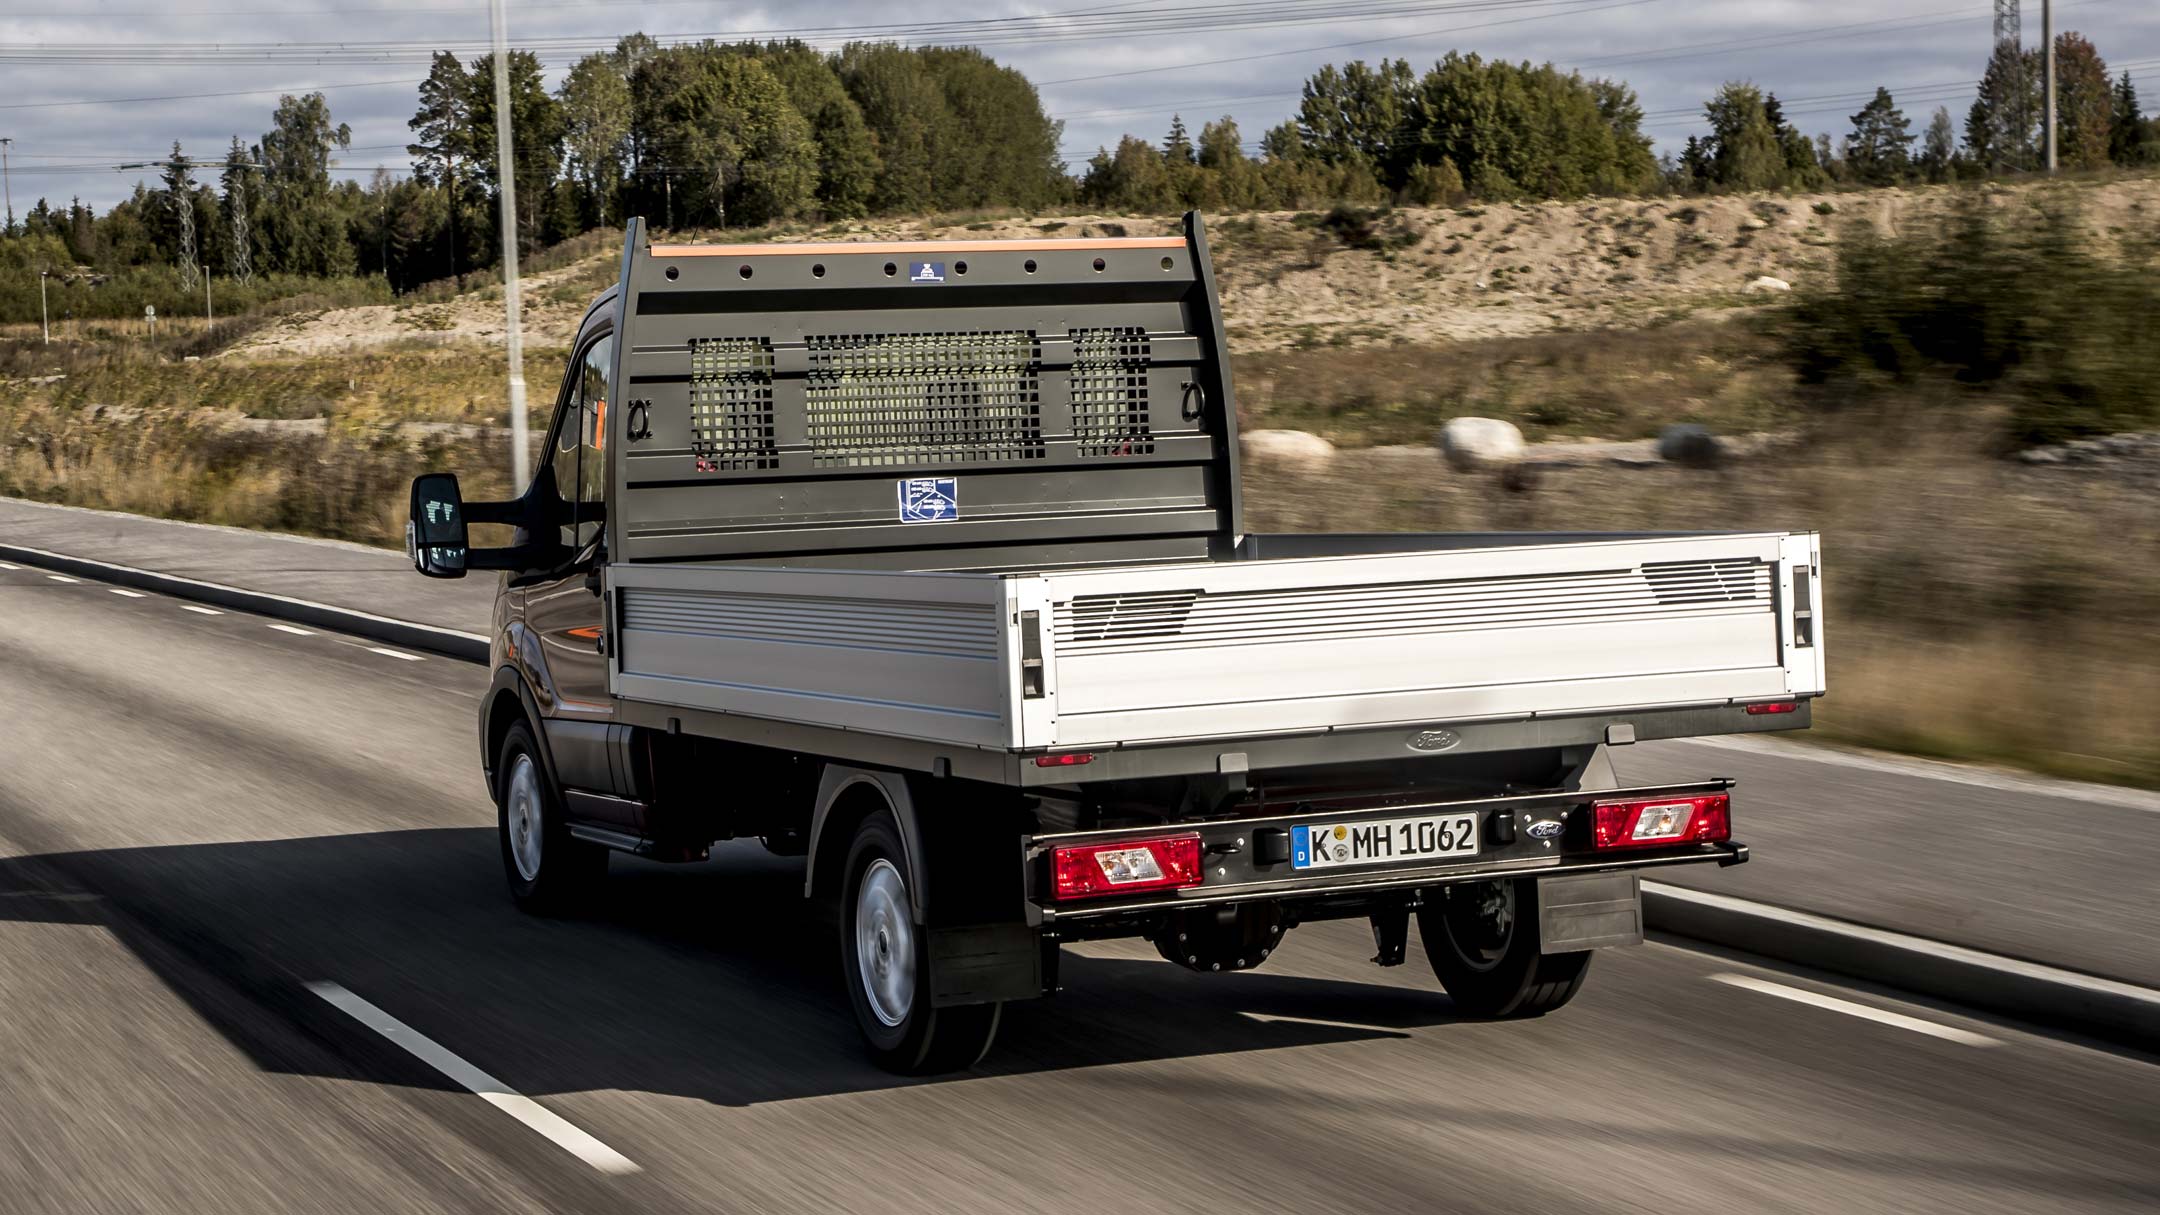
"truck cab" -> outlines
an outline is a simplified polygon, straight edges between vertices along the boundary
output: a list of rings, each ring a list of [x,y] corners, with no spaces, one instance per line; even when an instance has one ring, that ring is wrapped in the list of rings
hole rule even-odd
[[[559,911],[596,896],[613,852],[693,863],[720,841],[749,838],[804,861],[803,895],[838,904],[845,986],[872,1056],[905,1073],[965,1067],[990,1047],[1003,1003],[1056,993],[1061,946],[1084,939],[1143,937],[1173,963],[1208,973],[1258,967],[1300,922],[1369,919],[1382,966],[1405,961],[1411,918],[1439,983],[1466,1014],[1511,1018],[1560,1008],[1580,986],[1594,950],[1641,940],[1639,872],[1669,864],[1740,864],[1729,779],[1620,789],[1607,750],[1646,739],[1804,727],[1824,684],[1819,538],[1807,533],[1254,536],[1243,529],[1234,390],[1204,231],[1196,214],[1178,237],[883,244],[663,245],[629,226],[619,282],[586,314],[532,482],[515,502],[464,504],[449,473],[416,480],[408,544],[421,573],[501,572],[479,741],[512,896],[529,910]],[[509,547],[472,548],[470,522],[513,524]]]

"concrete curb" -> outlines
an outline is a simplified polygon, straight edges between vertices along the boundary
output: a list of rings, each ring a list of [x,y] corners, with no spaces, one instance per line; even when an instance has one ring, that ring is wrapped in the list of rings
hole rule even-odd
[[[1645,924],[1649,929],[1818,969],[2148,1051],[2160,1048],[2160,991],[1816,915],[1645,881],[1641,886]]]
[[[489,640],[482,635],[414,623],[320,603],[14,545],[0,544],[0,559],[194,601],[348,633],[389,644],[483,665],[488,660]]]

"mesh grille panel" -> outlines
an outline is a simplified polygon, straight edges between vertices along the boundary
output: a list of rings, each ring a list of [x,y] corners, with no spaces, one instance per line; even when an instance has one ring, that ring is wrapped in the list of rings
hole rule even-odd
[[[1110,457],[1151,453],[1154,449],[1150,427],[1147,370],[1150,358],[1150,344],[1143,328],[1084,328],[1072,331],[1073,353],[1071,384],[1074,435],[1082,457]]]
[[[854,466],[974,463],[1042,458],[1039,379],[1040,351],[1034,333],[1026,331],[967,331],[807,336],[809,375],[806,390],[807,436],[816,464]]]
[[[759,470],[779,467],[775,446],[772,378],[773,358],[769,341],[762,338],[708,338],[691,340],[691,446],[700,471]]]

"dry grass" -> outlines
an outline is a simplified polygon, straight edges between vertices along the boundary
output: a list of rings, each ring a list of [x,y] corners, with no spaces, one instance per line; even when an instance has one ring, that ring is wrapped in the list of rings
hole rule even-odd
[[[1831,691],[1816,719],[1824,737],[1938,755],[1999,761],[2083,778],[2160,787],[2160,739],[2148,708],[2160,692],[2160,662],[2151,621],[2160,615],[2160,513],[2152,509],[2156,469],[2143,480],[2089,469],[2035,469],[1988,457],[1991,427],[1937,416],[1898,427],[1875,422],[1820,436],[1800,451],[1715,471],[1589,467],[1548,471],[1527,488],[1510,489],[1494,477],[1456,475],[1434,460],[1346,450],[1324,472],[1258,462],[1248,470],[1249,524],[1254,530],[1818,529],[1825,534],[1826,636],[1832,658]]]
[[[1263,351],[1234,359],[1243,426],[1308,430],[1343,446],[1429,443],[1440,420],[1465,415],[1506,418],[1535,440],[1573,435],[1625,439],[1650,437],[1672,421],[1702,422],[1723,433],[1778,428],[1793,420],[1793,374],[1775,361],[1753,326],[1700,321],[1644,330],[1613,330],[1492,339],[1449,345]]]

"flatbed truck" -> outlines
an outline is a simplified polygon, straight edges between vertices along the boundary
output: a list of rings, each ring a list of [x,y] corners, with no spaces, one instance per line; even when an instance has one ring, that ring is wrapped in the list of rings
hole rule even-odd
[[[560,911],[593,896],[614,851],[668,863],[704,860],[716,841],[752,838],[803,863],[802,894],[838,908],[841,978],[870,1053],[888,1069],[917,1074],[970,1066],[991,1046],[1003,1005],[1057,992],[1061,948],[1080,941],[1141,937],[1172,963],[1207,973],[1259,967],[1298,924],[1345,917],[1369,921],[1379,965],[1404,962],[1412,923],[1438,983],[1464,1015],[1507,1019],[1557,1010],[1580,988],[1593,951],[1642,940],[1639,875],[1664,866],[1741,863],[1728,778],[1623,788],[1608,750],[1655,739],[1803,728],[1825,687],[1820,538],[1806,532],[1258,535],[1244,530],[1234,389],[1205,230],[1195,214],[1171,237],[802,244],[663,244],[629,224],[619,277],[584,316],[534,477],[513,502],[464,503],[452,473],[415,480],[407,546],[423,574],[500,573],[477,739],[512,897],[529,910]],[[514,528],[508,546],[474,547],[474,523]]]

